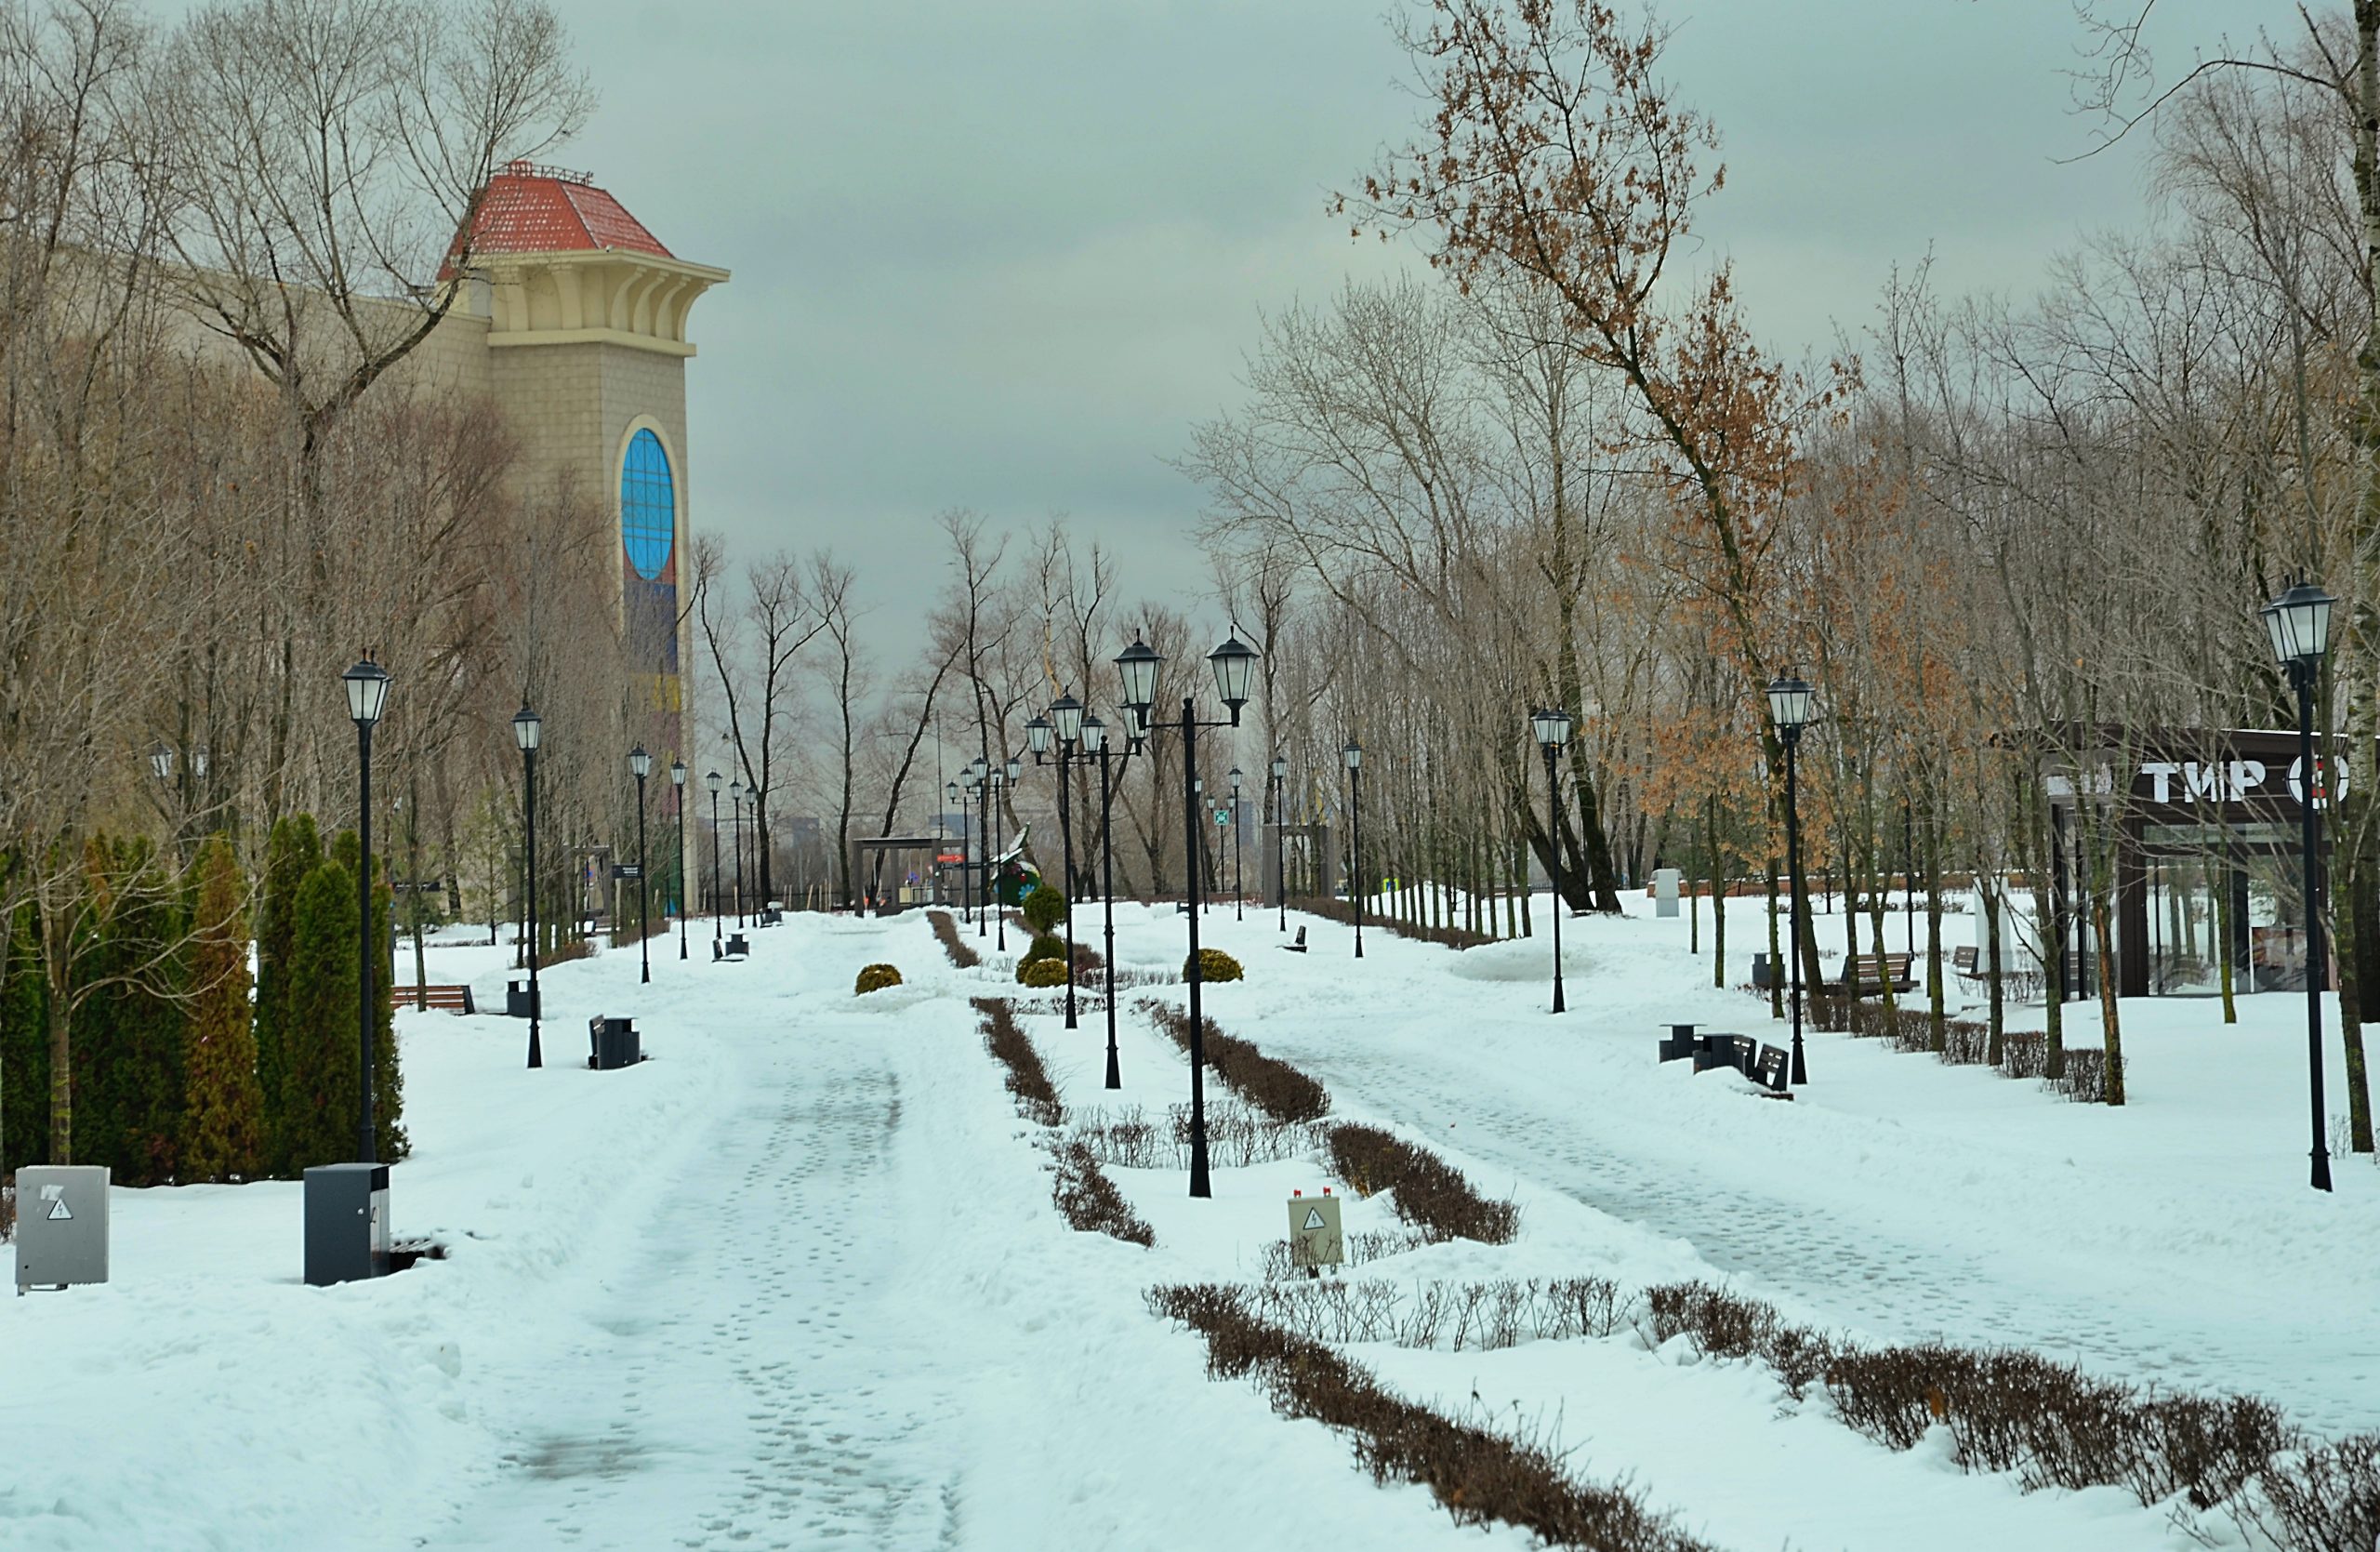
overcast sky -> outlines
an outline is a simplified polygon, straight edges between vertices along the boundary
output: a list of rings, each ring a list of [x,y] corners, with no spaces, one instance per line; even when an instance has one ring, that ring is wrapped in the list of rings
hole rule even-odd
[[[1197,420],[1231,406],[1262,313],[1414,258],[1349,240],[1324,203],[1418,113],[1382,0],[557,0],[603,100],[590,129],[555,159],[592,173],[681,257],[734,270],[694,310],[689,382],[693,521],[746,554],[828,544],[864,569],[879,647],[906,656],[906,605],[942,579],[935,514],[959,505],[1023,527],[1062,511],[1130,550],[1129,590],[1163,595],[1207,585],[1188,533],[1202,496],[1169,467]],[[2145,219],[2140,157],[2128,146],[2073,166],[2056,165],[2092,143],[2066,81],[2081,38],[2069,0],[1701,0],[1667,5],[1670,79],[1721,126],[1729,183],[1701,221],[1711,250],[1732,257],[1753,326],[1788,356],[1828,348],[1837,325],[1860,327],[1888,271],[1934,252],[1941,286],[2031,292],[2052,256],[2094,228]],[[2160,60],[2169,73],[2218,29],[2279,7],[2164,0]]]

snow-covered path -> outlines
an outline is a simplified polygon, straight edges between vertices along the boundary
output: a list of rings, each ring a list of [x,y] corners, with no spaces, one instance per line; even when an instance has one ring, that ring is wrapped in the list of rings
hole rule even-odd
[[[557,1364],[522,1378],[518,1443],[507,1471],[436,1545],[457,1547],[707,1545],[809,1546],[845,1537],[868,1547],[959,1545],[955,1453],[944,1446],[955,1404],[929,1354],[886,1311],[906,1246],[885,1226],[904,1219],[891,1200],[892,1146],[903,1118],[898,1082],[881,1054],[855,1040],[779,1041],[746,1076],[736,1104],[716,1116],[684,1170],[637,1196],[640,1221],[624,1227],[633,1254],[590,1315],[591,1331]]]

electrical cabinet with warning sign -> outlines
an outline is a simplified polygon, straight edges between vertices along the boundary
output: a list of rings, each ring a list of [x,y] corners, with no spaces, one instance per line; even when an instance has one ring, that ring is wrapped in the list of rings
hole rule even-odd
[[[17,1291],[20,1295],[32,1287],[60,1288],[75,1284],[105,1283],[109,1275],[109,1203],[111,1171],[105,1166],[25,1165],[18,1171]]]
[[[1288,1204],[1289,1227],[1289,1240],[1290,1267],[1318,1275],[1320,1267],[1342,1265],[1344,1259],[1340,1200],[1326,1190],[1320,1197],[1293,1196]]]

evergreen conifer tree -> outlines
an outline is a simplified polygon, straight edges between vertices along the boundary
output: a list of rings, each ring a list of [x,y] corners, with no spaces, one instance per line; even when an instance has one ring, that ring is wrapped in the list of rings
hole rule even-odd
[[[395,1029],[395,999],[390,995],[395,975],[395,947],[393,900],[384,854],[374,856],[372,905],[377,1003],[373,1040],[376,1161],[385,1163],[398,1162],[409,1154],[409,1139],[402,1124],[403,1106],[402,1069]],[[355,832],[343,829],[336,839],[331,855],[353,874],[358,846]]]
[[[308,872],[293,899],[293,932],[280,1031],[283,1056],[281,1136],[291,1174],[311,1165],[355,1160],[361,1059],[355,1024],[359,986],[356,961],[357,908],[353,876],[334,860],[323,860]]]
[[[229,842],[219,836],[210,839],[201,853],[191,979],[192,994],[180,1173],[184,1181],[257,1178],[262,1164],[262,1108],[250,1003],[244,881]]]
[[[87,886],[94,891],[90,948],[74,960],[77,983],[92,989],[76,1015],[72,1035],[74,1079],[73,1146],[75,1162],[108,1165],[117,1185],[152,1186],[175,1179],[183,1111],[188,1015],[182,993],[187,978],[187,907],[177,881],[148,841],[96,841],[86,851]]]
[[[0,1176],[11,1174],[22,1163],[48,1161],[49,1081],[46,988],[40,961],[33,906],[27,903],[8,924],[6,967],[0,967]]]
[[[299,814],[276,822],[270,837],[256,924],[258,967],[255,1011],[255,1039],[258,1078],[264,1116],[264,1167],[271,1174],[288,1176],[303,1166],[291,1153],[284,1121],[286,1108],[283,1090],[286,1066],[284,1036],[291,997],[290,971],[296,935],[297,897],[308,875],[323,860],[320,842],[312,817]]]

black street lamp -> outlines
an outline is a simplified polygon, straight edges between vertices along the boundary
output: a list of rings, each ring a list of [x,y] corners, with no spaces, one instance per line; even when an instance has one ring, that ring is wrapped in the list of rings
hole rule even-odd
[[[646,831],[645,819],[645,789],[652,763],[651,756],[639,742],[629,753],[629,765],[636,781],[638,804],[638,865],[641,983],[649,983],[650,979]]]
[[[976,828],[979,833],[975,849],[979,855],[970,896],[979,908],[974,918],[980,942],[987,934],[991,910],[990,849],[987,843],[992,787],[987,759],[980,754],[967,767],[960,780],[973,794],[976,805]]]
[[[1565,1013],[1560,924],[1565,907],[1562,884],[1559,830],[1559,799],[1555,763],[1570,735],[1572,720],[1567,710],[1556,708],[1533,710],[1530,715],[1531,730],[1543,754],[1548,788],[1548,855],[1551,860],[1552,897],[1550,910],[1553,925],[1554,971],[1552,1013]]]
[[[524,906],[530,993],[530,1032],[526,1067],[534,1068],[541,1068],[541,1004],[539,998],[537,933],[536,842],[536,756],[541,742],[541,718],[525,704],[512,720],[512,728],[524,763]]]
[[[1011,757],[992,772],[994,840],[994,855],[997,859],[1004,847],[1004,814],[999,794],[1013,790],[1022,772],[1022,763]],[[1005,952],[1005,903],[999,900],[996,889],[989,903],[995,913],[995,941],[998,951]]]
[[[1364,888],[1360,847],[1360,763],[1362,752],[1358,742],[1351,738],[1342,751],[1349,780],[1351,828],[1350,869],[1350,895],[1355,915],[1355,958],[1363,958]]]
[[[1786,953],[1789,969],[1789,995],[1792,1006],[1792,1055],[1790,1081],[1797,1086],[1808,1082],[1804,1050],[1801,991],[1803,887],[1800,875],[1797,776],[1797,748],[1802,732],[1812,717],[1814,687],[1796,676],[1776,678],[1766,688],[1772,719],[1785,752],[1789,893],[1789,941]]]
[[[669,768],[674,789],[678,834],[676,850],[678,895],[677,909],[681,928],[681,961],[688,960],[687,933],[687,916],[690,903],[684,879],[686,853],[683,807],[687,769],[681,759],[673,758]]]
[[[744,832],[743,802],[746,789],[739,780],[731,783],[729,789],[733,827],[732,846],[734,856],[734,895],[739,931],[746,927],[743,895],[744,883]]]
[[[358,1161],[367,1163],[376,1161],[373,1108],[374,940],[371,906],[372,866],[370,761],[372,731],[383,713],[390,676],[367,655],[342,675],[358,738],[360,782],[359,807],[359,953],[360,974],[359,1025],[361,1058]]]
[[[2301,809],[2302,883],[2307,938],[2306,967],[2311,1121],[2311,1186],[2325,1192],[2333,1188],[2325,1133],[2320,1001],[2327,967],[2323,911],[2318,883],[2320,810],[2328,784],[2316,761],[2312,732],[2312,697],[2326,653],[2329,618],[2334,600],[2319,587],[2302,580],[2261,610],[2278,660],[2285,668],[2297,698],[2300,727],[2299,795]]]
[[[1064,887],[1060,895],[1064,902],[1067,964],[1064,1025],[1067,1029],[1078,1028],[1075,982],[1075,941],[1072,927],[1072,904],[1076,888],[1071,837],[1069,766],[1088,756],[1078,751],[1085,719],[1085,708],[1070,695],[1064,695],[1049,708],[1048,721],[1038,715],[1027,723],[1028,743],[1038,765],[1055,736],[1060,800]]]
[[[715,956],[722,933],[723,910],[721,899],[721,877],[719,851],[720,822],[717,804],[722,779],[720,773],[714,770],[706,774],[705,782],[710,799],[712,867],[710,870],[711,912],[714,922]]]
[[[1241,840],[1238,812],[1243,776],[1242,771],[1235,766],[1228,772],[1230,817],[1233,845],[1233,881],[1236,922],[1244,922],[1244,852]]]
[[[962,816],[961,855],[960,861],[963,891],[966,869],[965,861],[967,850],[967,825],[964,803],[958,783],[954,780],[945,783],[945,816],[951,807],[960,808]],[[938,871],[937,876],[937,899],[941,899]],[[972,909],[972,895],[967,895],[967,907]]]
[[[1271,761],[1270,775],[1274,791],[1274,805],[1276,835],[1276,904],[1279,914],[1278,930],[1287,932],[1286,912],[1285,833],[1286,820],[1286,780],[1288,763],[1284,756],[1277,754]]]
[[[1153,735],[1160,726],[1177,725],[1182,738],[1187,921],[1190,953],[1186,963],[1191,1075],[1191,1197],[1210,1198],[1208,1140],[1203,1101],[1204,1029],[1198,920],[1199,895],[1198,860],[1202,844],[1196,742],[1198,728],[1238,726],[1258,656],[1235,634],[1208,657],[1220,696],[1229,711],[1229,722],[1200,722],[1196,715],[1195,696],[1183,696],[1178,724],[1153,724],[1149,720],[1161,657],[1138,637],[1115,660],[1123,683],[1123,700],[1137,726]]]
[[[1101,775],[1101,842],[1103,875],[1103,906],[1106,1045],[1105,1088],[1113,1090],[1120,1089],[1120,1070],[1117,1053],[1113,909],[1112,789],[1105,726],[1097,717],[1084,716],[1079,726],[1079,742],[1085,757],[1096,759]]]

